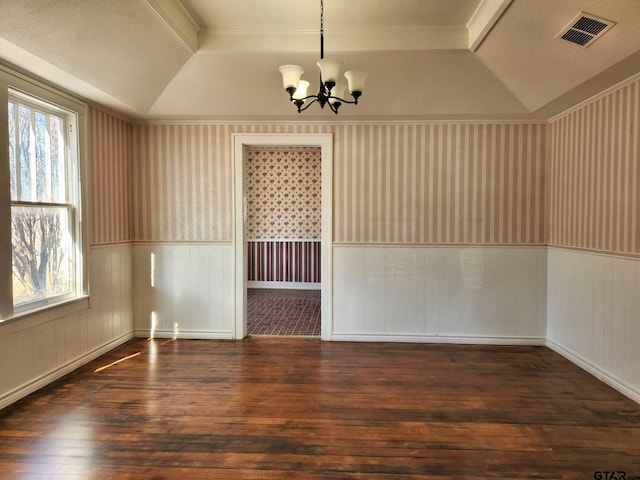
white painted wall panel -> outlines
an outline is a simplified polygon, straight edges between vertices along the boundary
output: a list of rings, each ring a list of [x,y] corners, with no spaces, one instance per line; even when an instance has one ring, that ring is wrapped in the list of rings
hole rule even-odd
[[[133,324],[132,320],[131,245],[113,245],[90,248],[89,269],[91,294],[89,308],[70,308],[70,314],[48,312],[0,323],[0,408],[5,406],[56,379],[132,337]]]
[[[121,335],[132,331],[132,302],[133,298],[132,285],[131,245],[113,245],[111,246],[99,246],[91,248],[90,267],[90,289],[91,295],[90,308],[88,312],[88,329],[86,336],[89,348],[95,348],[108,342]]]
[[[189,327],[185,325],[182,329],[186,330],[205,331],[216,324],[212,320],[212,310],[215,309],[211,293],[202,297],[202,292],[212,292],[212,284],[215,282],[211,275],[212,271],[211,252],[210,248],[190,248],[187,252],[189,255],[192,267],[186,280],[187,294],[185,297],[188,301],[188,315]],[[221,325],[219,330],[223,331],[225,326]],[[197,292],[200,294],[194,297],[193,292]]]
[[[492,343],[520,343],[537,344],[544,343],[545,336],[546,292],[546,249],[542,247],[448,247],[414,246],[356,246],[336,245],[333,249],[334,275],[334,307],[331,340],[433,341],[450,341]]]
[[[640,259],[636,258],[601,254],[557,248],[550,248],[548,252],[548,309],[547,316],[548,345],[593,374],[634,399],[640,402],[640,356],[637,352],[640,339]]]
[[[188,244],[146,243],[133,246],[134,282],[136,297],[134,304],[134,327],[136,336],[142,336],[200,338],[231,338],[233,333],[233,289],[234,281],[233,270],[234,266],[233,245],[224,243],[204,244]],[[157,322],[152,333],[152,316]]]

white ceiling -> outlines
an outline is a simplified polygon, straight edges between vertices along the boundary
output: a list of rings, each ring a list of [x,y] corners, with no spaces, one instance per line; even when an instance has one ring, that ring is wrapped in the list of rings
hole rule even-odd
[[[369,71],[367,86],[358,106],[343,105],[339,120],[492,120],[501,119],[544,120],[640,72],[640,0],[325,0],[325,56],[342,60],[347,68],[360,68]],[[305,67],[305,77],[317,89],[320,0],[1,0],[0,5],[0,59],[135,119],[286,120],[333,120],[333,114],[314,106],[299,116],[283,91],[278,66],[289,62]],[[554,37],[581,11],[616,21],[616,26],[586,49]]]

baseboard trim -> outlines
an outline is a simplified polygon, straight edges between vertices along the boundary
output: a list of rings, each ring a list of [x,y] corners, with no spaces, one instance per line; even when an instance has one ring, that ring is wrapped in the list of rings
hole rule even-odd
[[[321,290],[321,282],[292,282],[270,281],[247,281],[247,288],[268,289],[285,289],[308,290]]]
[[[442,336],[402,334],[355,334],[333,333],[327,336],[326,340],[337,341],[366,342],[393,342],[416,343],[437,343],[462,344],[503,345],[545,346],[547,340],[543,337],[511,337],[489,336]]]
[[[129,332],[101,346],[96,348],[85,354],[47,373],[40,376],[0,397],[0,410],[31,394],[38,390],[70,373],[78,368],[115,348],[120,346],[133,338],[133,332]]]
[[[173,330],[155,330],[152,335],[150,330],[135,330],[132,335],[136,338],[161,338],[166,339],[170,338],[187,339],[200,339],[223,340],[233,340],[233,332],[199,331],[180,331],[177,336]]]
[[[640,391],[629,385],[612,374],[602,369],[596,365],[565,347],[547,338],[546,346],[554,351],[606,384],[636,402],[640,404]]]

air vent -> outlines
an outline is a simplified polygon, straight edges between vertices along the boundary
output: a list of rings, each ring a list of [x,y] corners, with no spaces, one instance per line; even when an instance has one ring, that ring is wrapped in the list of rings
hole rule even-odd
[[[613,21],[594,16],[581,11],[556,37],[584,47],[588,47],[596,40],[602,36],[606,32],[616,24]]]

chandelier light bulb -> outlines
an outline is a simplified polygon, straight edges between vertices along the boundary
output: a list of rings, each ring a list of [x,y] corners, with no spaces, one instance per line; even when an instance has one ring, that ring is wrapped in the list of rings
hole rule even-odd
[[[292,88],[294,90],[297,88],[301,77],[304,72],[303,68],[297,65],[283,65],[278,68],[282,75],[284,88],[288,91]]]
[[[304,80],[300,80],[297,88],[291,97],[295,100],[304,100],[304,99],[307,95],[307,90],[310,84],[309,82]]]
[[[359,94],[362,94],[368,74],[361,70],[350,70],[345,72],[345,76],[348,82],[348,88],[350,93],[355,96],[355,92],[359,92]]]
[[[346,84],[343,80],[339,80],[335,85],[332,90],[329,99],[330,104],[335,105],[336,103],[341,104],[342,102],[340,99],[344,98],[345,88],[346,90]]]
[[[342,62],[328,59],[322,59],[316,63],[320,69],[322,82],[326,84],[330,82],[333,86],[339,79],[342,66]]]

